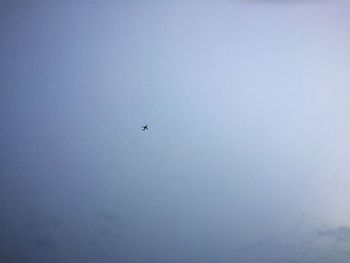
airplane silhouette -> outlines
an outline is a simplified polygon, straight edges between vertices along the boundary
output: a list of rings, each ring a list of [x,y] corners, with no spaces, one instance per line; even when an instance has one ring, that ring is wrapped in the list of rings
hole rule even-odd
[[[148,130],[148,125],[144,125],[146,126],[142,126],[143,130],[143,131]]]

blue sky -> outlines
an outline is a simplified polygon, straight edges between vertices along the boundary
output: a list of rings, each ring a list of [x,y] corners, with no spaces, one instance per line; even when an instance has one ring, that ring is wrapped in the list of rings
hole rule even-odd
[[[1,123],[0,204],[0,259],[4,262],[241,262],[296,262],[341,263],[349,262],[350,254],[349,172],[350,56],[349,4],[345,1],[315,1],[229,0],[217,1],[0,1],[0,116]],[[146,133],[141,128],[146,122],[150,127]]]

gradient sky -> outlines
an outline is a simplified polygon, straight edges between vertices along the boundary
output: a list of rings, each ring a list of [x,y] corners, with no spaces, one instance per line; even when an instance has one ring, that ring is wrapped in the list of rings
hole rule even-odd
[[[115,1],[18,1],[0,1],[0,263],[181,262],[294,263],[350,263],[350,159],[350,3],[345,0],[291,0]],[[149,130],[143,133],[140,126],[149,123]]]

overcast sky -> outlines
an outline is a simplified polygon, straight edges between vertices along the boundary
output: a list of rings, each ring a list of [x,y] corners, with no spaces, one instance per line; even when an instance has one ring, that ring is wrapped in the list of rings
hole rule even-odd
[[[350,159],[350,4],[345,0],[229,0],[177,1],[0,1],[0,263],[68,263],[162,262],[313,263],[350,263]],[[149,131],[141,131],[144,124],[149,124]]]

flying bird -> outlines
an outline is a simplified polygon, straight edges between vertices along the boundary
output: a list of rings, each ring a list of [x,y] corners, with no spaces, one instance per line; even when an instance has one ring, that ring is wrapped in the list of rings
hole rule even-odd
[[[143,131],[148,130],[148,125],[144,125],[143,127],[142,125]]]

